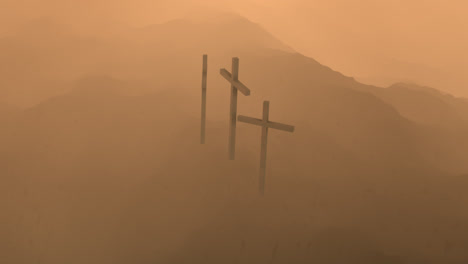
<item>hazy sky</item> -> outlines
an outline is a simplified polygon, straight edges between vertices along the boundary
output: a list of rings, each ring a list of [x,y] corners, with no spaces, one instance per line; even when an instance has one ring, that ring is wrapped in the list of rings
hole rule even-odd
[[[312,57],[329,66],[348,75],[382,85],[399,80],[412,80],[454,93],[468,96],[468,51],[468,2],[463,0],[361,0],[357,1],[345,0],[209,0],[120,0],[1,0],[0,15],[0,32],[4,32],[29,19],[46,16],[56,16],[87,29],[101,30],[105,28],[119,27],[128,24],[141,25],[166,21],[191,12],[195,6],[204,6],[237,12],[262,25],[276,36],[300,52]]]

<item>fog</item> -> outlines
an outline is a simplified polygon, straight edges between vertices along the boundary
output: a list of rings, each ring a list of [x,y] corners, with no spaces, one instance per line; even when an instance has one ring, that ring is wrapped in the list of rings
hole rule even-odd
[[[113,29],[119,30],[130,25],[144,25],[163,22],[207,9],[212,9],[236,12],[263,25],[266,29],[298,51],[348,75],[353,76],[366,83],[382,86],[388,86],[398,81],[413,82],[429,86],[461,96],[468,96],[467,87],[468,81],[465,73],[468,69],[468,56],[464,48],[468,45],[468,19],[465,14],[468,10],[468,6],[465,1],[453,0],[448,2],[436,0],[387,1],[352,1],[336,0],[328,1],[287,0],[274,1],[248,0],[205,0],[149,1],[145,0],[129,1],[109,1],[105,0],[91,1],[41,1],[25,0],[21,1],[3,0],[0,12],[0,32],[4,32],[30,19],[46,16],[58,17],[88,32],[93,31],[100,33]]]
[[[218,1],[131,1],[7,1],[1,9],[0,68],[0,263],[175,263],[361,263],[454,263],[468,262],[468,194],[468,100],[461,97],[463,80],[463,30],[462,5],[435,7],[437,2],[395,4],[318,2]],[[230,71],[233,56],[240,59],[239,80],[251,89],[251,96],[238,95],[238,114],[261,118],[263,101],[270,101],[270,120],[296,126],[293,133],[269,129],[265,196],[258,194],[261,127],[237,123],[236,160],[228,160],[228,128],[230,85],[219,73],[221,67]],[[200,113],[203,54],[208,54],[208,74],[206,144],[200,144]],[[447,84],[438,70],[455,77]],[[419,25],[420,38],[412,34]],[[445,41],[434,41],[438,33]]]

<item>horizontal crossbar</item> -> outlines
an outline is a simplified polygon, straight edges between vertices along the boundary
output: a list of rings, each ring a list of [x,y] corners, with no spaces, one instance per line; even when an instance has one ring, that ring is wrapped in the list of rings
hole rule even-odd
[[[220,70],[220,74],[227,80],[237,89],[243,94],[247,96],[250,95],[250,89],[248,88],[243,84],[239,81],[236,81],[232,80],[232,75],[224,68]]]
[[[294,132],[294,126],[292,126],[280,123],[272,122],[269,121],[265,123],[263,120],[255,118],[239,115],[238,117],[238,121],[259,126],[266,127],[279,130],[290,132]]]

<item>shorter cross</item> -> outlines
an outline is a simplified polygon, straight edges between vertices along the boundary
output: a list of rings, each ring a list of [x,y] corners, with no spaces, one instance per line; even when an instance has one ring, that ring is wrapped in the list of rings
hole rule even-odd
[[[220,69],[220,73],[231,85],[230,107],[229,126],[229,142],[228,146],[229,158],[230,160],[234,160],[235,156],[235,149],[236,131],[237,109],[237,91],[239,91],[246,96],[250,96],[250,90],[243,84],[238,80],[239,66],[239,59],[236,57],[232,59],[232,74],[225,69]]]
[[[238,121],[263,127],[262,128],[261,143],[260,171],[259,188],[261,195],[263,195],[265,186],[266,168],[267,139],[268,135],[268,128],[276,129],[289,132],[294,132],[294,126],[273,122],[269,121],[269,101],[264,101],[263,106],[263,119],[258,119],[250,117],[239,115],[238,117]]]

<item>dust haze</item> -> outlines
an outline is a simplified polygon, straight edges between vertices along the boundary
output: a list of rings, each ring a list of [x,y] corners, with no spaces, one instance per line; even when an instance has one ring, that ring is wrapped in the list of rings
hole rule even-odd
[[[2,0],[0,12],[0,263],[116,263],[361,263],[468,263],[468,194],[468,145],[467,52],[467,4],[461,1],[358,1],[150,1],[22,1]],[[262,101],[270,101],[270,120],[295,126],[295,132],[269,131],[265,196],[258,195],[261,127],[237,123],[236,160],[228,160],[228,130],[230,85],[219,73],[220,67],[231,71],[232,57],[240,58],[239,80],[251,89],[251,96],[238,95],[238,114],[262,118]],[[200,144],[200,114],[203,53],[208,55],[206,144]]]
[[[253,21],[261,24],[270,32],[306,56],[312,57],[344,74],[352,76],[365,83],[381,86],[389,86],[396,82],[405,81],[429,86],[461,96],[468,96],[467,88],[468,80],[465,73],[468,69],[466,47],[468,43],[468,4],[461,0],[452,0],[447,3],[439,0],[383,1],[373,1],[319,0],[315,1],[301,0],[280,0],[276,1],[260,0],[180,0],[174,1],[164,0],[152,1],[146,0],[122,1],[99,0],[93,1],[23,0],[19,1],[3,0],[0,12],[0,32],[4,32],[30,19],[46,16],[57,17],[87,31],[102,33],[112,29],[119,30],[130,25],[144,25],[162,22],[196,13],[201,9],[212,9],[238,13]]]

